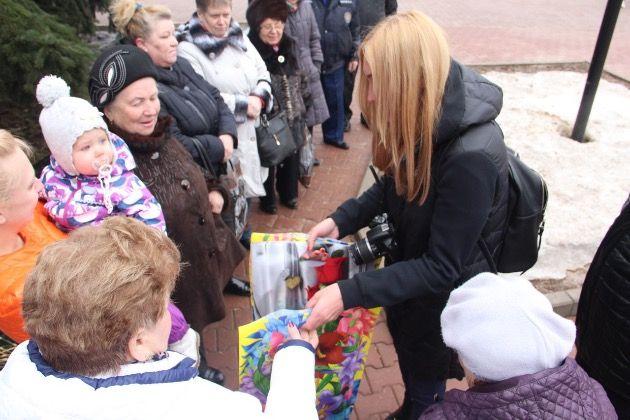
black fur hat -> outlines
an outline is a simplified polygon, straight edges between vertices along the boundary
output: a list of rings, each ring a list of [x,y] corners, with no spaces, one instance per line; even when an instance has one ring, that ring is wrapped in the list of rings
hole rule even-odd
[[[132,45],[126,44],[116,44],[105,49],[99,56],[94,63],[90,73],[89,86],[89,93],[92,104],[102,111],[106,105],[113,101],[117,94],[129,85],[139,79],[146,77],[151,77],[157,80],[157,72],[156,68],[148,54],[144,51]]]
[[[288,15],[288,7],[285,0],[253,0],[249,5],[246,13],[246,17],[250,30],[258,32],[260,28],[260,24],[266,19],[268,18],[286,22]]]

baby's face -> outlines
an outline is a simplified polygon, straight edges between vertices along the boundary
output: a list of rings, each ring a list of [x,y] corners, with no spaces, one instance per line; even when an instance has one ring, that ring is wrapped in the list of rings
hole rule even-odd
[[[114,155],[113,147],[104,129],[92,129],[82,134],[73,145],[72,156],[74,166],[79,173],[83,175],[92,176],[98,175],[98,168],[103,165],[112,163]]]

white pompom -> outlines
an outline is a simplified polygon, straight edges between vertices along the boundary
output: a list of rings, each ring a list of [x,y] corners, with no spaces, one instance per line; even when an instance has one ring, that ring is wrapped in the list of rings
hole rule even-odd
[[[36,93],[37,100],[42,106],[47,107],[51,106],[58,98],[70,96],[70,88],[62,78],[52,75],[48,75],[41,79],[37,86]]]

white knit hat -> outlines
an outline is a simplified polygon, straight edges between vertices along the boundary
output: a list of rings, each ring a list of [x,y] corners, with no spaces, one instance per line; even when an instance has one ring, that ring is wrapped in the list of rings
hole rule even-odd
[[[500,277],[491,273],[482,273],[469,280],[452,292],[441,316],[442,335],[446,345],[456,350],[462,363],[481,380],[498,381],[517,376],[536,373],[545,369],[556,367],[566,358],[572,349],[575,338],[575,325],[570,321],[554,313],[550,302],[526,280],[521,278],[509,279]]]
[[[78,175],[72,161],[72,149],[75,142],[84,132],[97,128],[104,129],[107,133],[107,126],[100,112],[88,102],[82,99],[70,96],[70,88],[64,80],[56,76],[50,75],[41,79],[37,86],[36,95],[38,101],[44,108],[40,114],[39,121],[44,138],[52,155],[60,166],[70,175]]]

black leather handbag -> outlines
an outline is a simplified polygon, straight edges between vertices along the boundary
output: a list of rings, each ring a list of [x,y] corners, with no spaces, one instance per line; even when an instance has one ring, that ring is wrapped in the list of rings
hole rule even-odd
[[[280,111],[271,118],[265,114],[261,114],[260,123],[256,130],[257,143],[260,160],[263,167],[273,167],[279,164],[290,155],[296,152],[297,146],[293,137],[286,115],[284,111]]]

